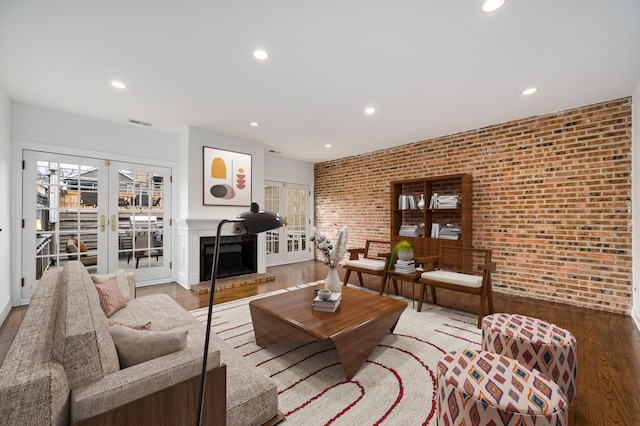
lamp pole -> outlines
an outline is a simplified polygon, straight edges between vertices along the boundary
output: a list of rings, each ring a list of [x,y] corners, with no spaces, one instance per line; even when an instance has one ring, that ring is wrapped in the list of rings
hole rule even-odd
[[[199,398],[197,416],[197,426],[201,425],[206,378],[207,365],[211,327],[213,305],[214,301],[215,285],[218,268],[219,254],[221,234],[222,226],[227,223],[231,223],[244,222],[244,219],[224,219],[218,224],[213,257],[213,263],[212,267],[207,320],[203,359],[200,384]]]
[[[209,301],[203,359],[201,375],[197,417],[197,426],[201,426],[205,389],[207,365],[211,329],[212,311],[214,302],[215,284],[217,274],[220,249],[220,243],[222,226],[228,223],[242,223],[242,226],[237,225],[233,232],[239,234],[245,233],[250,234],[255,234],[270,230],[284,226],[284,220],[278,213],[267,210],[260,210],[257,203],[252,203],[250,212],[241,213],[234,219],[224,219],[218,224],[215,244],[214,249]]]

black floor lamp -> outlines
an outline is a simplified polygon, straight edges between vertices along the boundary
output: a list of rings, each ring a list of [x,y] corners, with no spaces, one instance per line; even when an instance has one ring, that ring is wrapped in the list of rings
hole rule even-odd
[[[201,377],[197,418],[197,425],[201,425],[204,398],[206,375],[206,368],[208,356],[213,304],[214,300],[215,284],[218,266],[220,242],[222,226],[227,223],[235,223],[233,234],[255,234],[278,228],[284,226],[284,221],[280,215],[276,212],[260,209],[257,203],[252,203],[250,211],[239,214],[235,219],[227,219],[223,220],[218,224],[214,250],[209,303],[207,321]]]

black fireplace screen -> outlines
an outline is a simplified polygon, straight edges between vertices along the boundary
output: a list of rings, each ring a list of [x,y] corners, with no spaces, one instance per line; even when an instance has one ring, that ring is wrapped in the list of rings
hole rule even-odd
[[[236,235],[234,236],[222,236],[220,243],[220,252],[217,278],[223,278],[248,274],[257,272],[257,235]],[[200,281],[207,281],[211,280],[211,276],[216,237],[200,237]]]

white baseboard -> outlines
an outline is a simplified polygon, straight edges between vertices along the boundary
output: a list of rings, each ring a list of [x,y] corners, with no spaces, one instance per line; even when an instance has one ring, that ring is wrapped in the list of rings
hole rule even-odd
[[[4,322],[5,320],[8,316],[12,308],[10,301],[7,301],[5,305],[0,312],[0,327]]]
[[[633,310],[631,314],[633,320],[638,330],[640,331],[640,312],[636,311],[638,310]]]

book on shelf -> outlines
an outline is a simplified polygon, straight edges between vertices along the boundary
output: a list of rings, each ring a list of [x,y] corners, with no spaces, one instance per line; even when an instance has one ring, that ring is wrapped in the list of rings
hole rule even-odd
[[[430,199],[429,205],[429,209],[433,209],[437,208],[438,193],[433,193]]]
[[[442,195],[438,196],[436,195],[437,198],[435,204],[434,208],[439,209],[454,209],[460,206],[460,195]]]
[[[398,209],[402,210],[413,209],[417,209],[417,203],[415,197],[412,195],[407,195],[401,194],[398,199]]]
[[[462,230],[458,227],[448,227],[446,226],[441,228],[439,234],[438,238],[456,240],[461,239]]]
[[[458,240],[462,238],[458,235],[442,235],[442,233],[438,238],[443,239],[454,240]]]
[[[461,238],[462,231],[460,227],[443,226],[437,223],[433,223],[431,230],[431,238],[436,238],[457,240]]]
[[[401,225],[399,232],[399,236],[418,237],[419,235],[419,228],[418,226],[406,225]]]
[[[440,233],[440,224],[436,223],[433,223],[431,229],[431,235],[430,233],[431,238],[438,238]]]

